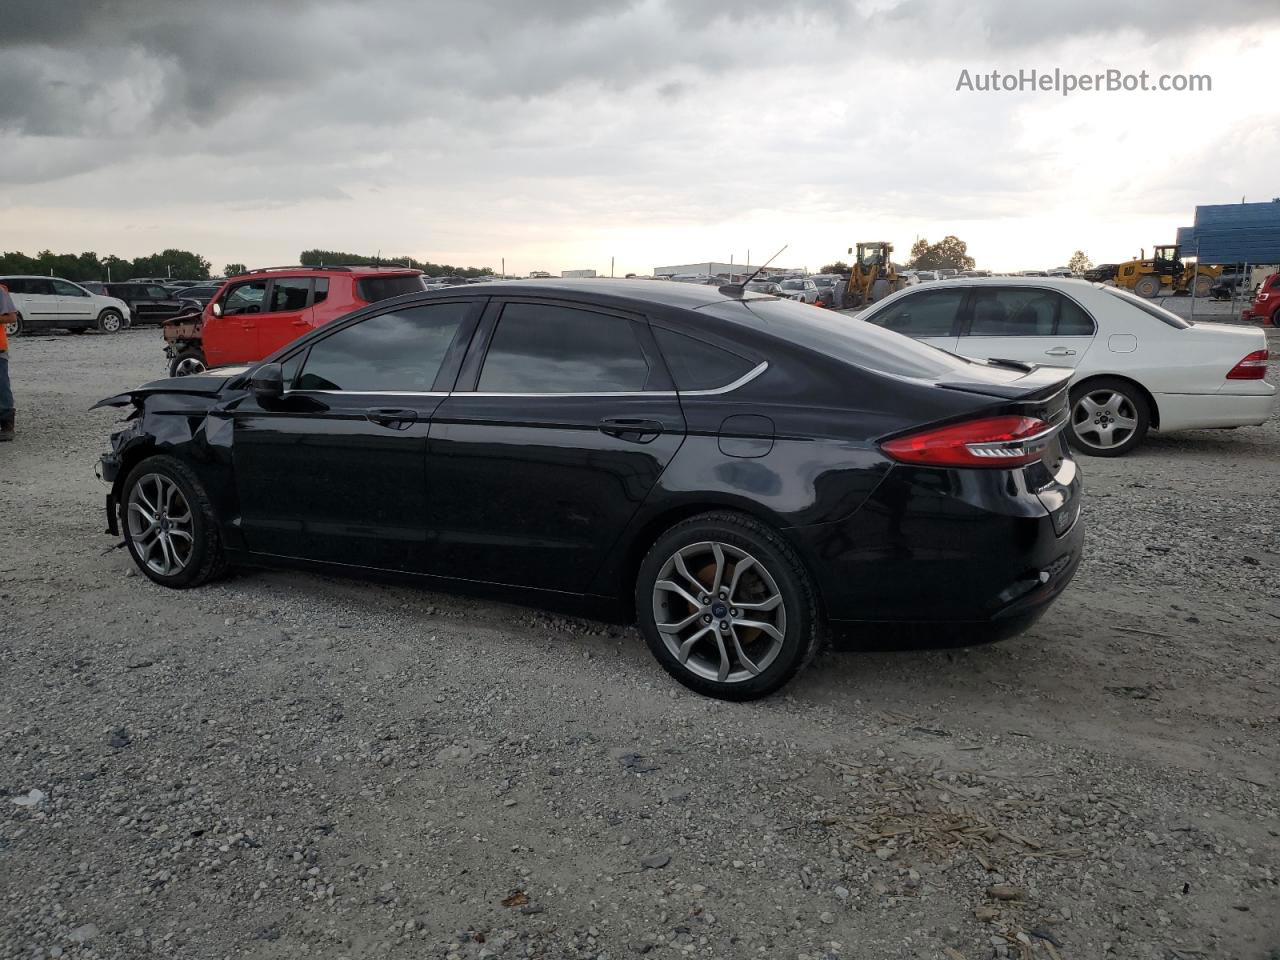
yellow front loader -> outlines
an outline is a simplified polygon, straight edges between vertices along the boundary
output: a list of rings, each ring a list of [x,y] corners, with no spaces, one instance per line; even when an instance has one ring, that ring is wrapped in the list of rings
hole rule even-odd
[[[856,307],[868,305],[882,299],[899,288],[898,277],[891,258],[894,246],[886,241],[874,242],[864,242],[856,244],[856,256],[853,262],[847,288],[847,305]],[[849,254],[853,254],[855,248],[849,248]]]
[[[1193,283],[1196,297],[1207,296],[1214,281],[1221,272],[1221,267],[1195,264],[1183,264],[1179,248],[1176,244],[1153,247],[1153,258],[1145,258],[1145,250],[1141,251],[1139,258],[1118,265],[1114,281],[1115,285],[1129,290],[1147,299],[1157,297],[1164,289],[1179,295],[1190,294]]]

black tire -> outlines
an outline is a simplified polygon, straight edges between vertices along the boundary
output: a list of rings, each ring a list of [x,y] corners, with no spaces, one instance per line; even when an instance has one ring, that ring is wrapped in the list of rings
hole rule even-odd
[[[659,537],[640,564],[635,592],[638,625],[654,657],[675,680],[698,693],[723,700],[748,701],[768,696],[784,686],[813,659],[821,645],[822,632],[813,585],[801,560],[777,532],[751,517],[732,512],[702,514],[678,523]],[[758,674],[752,675],[739,667],[745,678],[722,681],[697,673],[671,650],[658,628],[655,594],[663,570],[679,550],[711,542],[747,554],[765,568],[782,599],[783,625],[780,648]],[[684,608],[673,615],[681,616],[692,610],[687,602],[676,599]],[[705,641],[710,646],[717,636],[712,632]],[[765,635],[752,630],[761,641]]]
[[[102,311],[99,315],[97,322],[97,328],[99,332],[108,333],[115,333],[119,332],[125,328],[125,322],[121,313],[117,310],[113,308],[109,308]]]
[[[228,568],[219,528],[211,502],[203,486],[193,471],[180,460],[166,455],[157,455],[146,458],[133,467],[120,489],[120,523],[128,549],[136,565],[149,579],[163,586],[178,589],[196,587],[223,576]],[[167,479],[177,486],[189,508],[191,540],[191,548],[185,564],[173,574],[166,575],[153,569],[137,542],[130,521],[130,504],[134,488],[141,482],[151,483],[156,474]]]
[[[1151,275],[1147,275],[1139,278],[1132,291],[1139,296],[1148,299],[1155,299],[1159,294],[1162,287],[1159,277]]]
[[[1073,388],[1070,394],[1071,405],[1067,433],[1069,444],[1079,452],[1092,456],[1117,457],[1128,453],[1142,442],[1150,428],[1151,412],[1145,395],[1133,382],[1115,377],[1099,377],[1082,383]],[[1135,426],[1125,434],[1115,433],[1117,441],[1108,446],[1102,444],[1103,436],[1111,430],[1119,431],[1118,426],[1100,427],[1093,419],[1094,413],[1084,407],[1081,401],[1088,397],[1096,402],[1104,393],[1122,397],[1118,412],[1133,419]]]
[[[191,345],[185,345],[178,348],[171,359],[169,365],[169,377],[176,377],[187,376],[202,372],[207,369],[207,361],[201,349]]]
[[[1206,274],[1196,274],[1191,283],[1190,286],[1197,298],[1202,298],[1210,294],[1214,281],[1212,277]],[[1231,299],[1233,293],[1228,289],[1220,299]]]
[[[25,334],[26,330],[24,320],[21,313],[15,312],[13,321],[5,324],[8,337],[16,337]]]

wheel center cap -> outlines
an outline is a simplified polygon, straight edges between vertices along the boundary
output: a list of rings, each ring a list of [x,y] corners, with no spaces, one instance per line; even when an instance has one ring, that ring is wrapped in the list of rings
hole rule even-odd
[[[711,610],[712,616],[717,619],[725,619],[729,611],[727,605],[722,602],[717,601],[712,605]]]

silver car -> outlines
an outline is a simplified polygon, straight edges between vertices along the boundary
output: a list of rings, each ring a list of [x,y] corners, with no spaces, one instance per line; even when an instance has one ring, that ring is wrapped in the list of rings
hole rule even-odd
[[[816,304],[819,298],[819,289],[812,279],[793,278],[782,281],[779,285],[781,289],[781,295],[786,298],[810,304]]]

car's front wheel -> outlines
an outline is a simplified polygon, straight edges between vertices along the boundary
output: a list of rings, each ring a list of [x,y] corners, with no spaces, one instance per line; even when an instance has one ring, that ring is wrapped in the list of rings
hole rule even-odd
[[[169,376],[174,377],[189,376],[205,372],[207,368],[207,361],[201,349],[187,344],[175,351],[169,363]]]
[[[138,568],[155,583],[174,588],[196,587],[220,575],[226,570],[226,561],[214,512],[204,487],[191,469],[177,458],[160,455],[146,458],[131,470],[121,490],[120,509],[125,542]]]
[[[24,324],[22,314],[15,312],[13,315],[13,320],[5,323],[6,333],[8,337],[16,337],[24,334]]]
[[[1127,453],[1140,443],[1149,429],[1150,413],[1146,399],[1134,384],[1117,378],[1099,378],[1076,387],[1071,394],[1071,418],[1068,434],[1072,446],[1084,453],[1096,456],[1113,457]]]
[[[122,314],[118,311],[114,309],[109,308],[102,311],[98,317],[97,328],[100,332],[107,333],[115,333],[123,329],[124,323]]]
[[[709,513],[677,523],[657,540],[640,565],[635,598],[639,626],[655,658],[676,680],[699,693],[726,700],[746,701],[766,696],[781,688],[812,659],[818,649],[821,635],[813,588],[801,561],[777,533],[751,517],[734,513]]]

